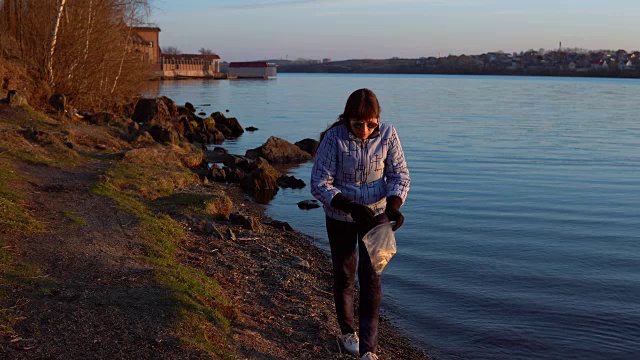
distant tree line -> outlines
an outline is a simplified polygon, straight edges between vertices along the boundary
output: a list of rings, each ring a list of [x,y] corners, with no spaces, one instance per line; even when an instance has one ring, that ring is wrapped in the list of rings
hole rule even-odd
[[[33,76],[46,83],[50,94],[62,94],[77,107],[92,108],[104,108],[120,100],[137,95],[148,74],[140,52],[133,47],[137,35],[131,27],[144,25],[150,12],[149,0],[0,0],[0,57],[25,64]]]
[[[163,54],[176,55],[181,55],[182,51],[178,48],[174,46],[168,46],[166,47],[162,47],[162,52]],[[204,55],[213,55],[214,53],[212,49],[203,47],[198,50],[199,54]]]

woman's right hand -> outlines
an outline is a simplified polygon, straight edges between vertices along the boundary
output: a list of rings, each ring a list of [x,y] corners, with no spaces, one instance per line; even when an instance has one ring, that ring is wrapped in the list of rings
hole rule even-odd
[[[375,224],[375,214],[372,209],[366,206],[353,201],[349,199],[340,193],[339,193],[334,196],[331,202],[331,206],[343,211],[349,213],[355,222],[359,225],[365,227],[373,227]]]
[[[371,226],[375,224],[375,215],[374,211],[370,208],[364,205],[354,202],[350,203],[350,212],[353,219],[358,225],[365,226]]]

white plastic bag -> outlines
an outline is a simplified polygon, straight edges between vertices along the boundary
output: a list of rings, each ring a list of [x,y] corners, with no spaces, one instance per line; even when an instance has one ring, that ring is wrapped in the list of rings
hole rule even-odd
[[[395,254],[396,252],[396,243],[394,234],[392,230],[392,222],[386,222],[378,225],[364,235],[362,239],[371,260],[372,267],[379,276],[384,268]]]

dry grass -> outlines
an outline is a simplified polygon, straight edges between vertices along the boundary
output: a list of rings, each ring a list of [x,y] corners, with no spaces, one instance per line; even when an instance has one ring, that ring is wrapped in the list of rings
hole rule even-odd
[[[130,144],[119,137],[118,130],[113,128],[98,126],[93,126],[85,124],[68,124],[63,127],[63,131],[69,142],[76,146],[83,148],[87,151],[93,151],[97,145],[103,146],[106,151],[117,152],[128,150],[132,148]]]
[[[12,165],[10,160],[5,156],[0,155],[0,234],[23,234],[42,231],[45,227],[33,217],[25,205],[23,196],[16,190],[18,182],[24,181],[24,178],[17,173]]]
[[[150,200],[170,195],[178,188],[199,181],[197,176],[182,165],[180,158],[169,148],[158,146],[157,147],[136,149],[130,151],[111,169],[106,172],[107,180],[123,192]]]
[[[35,266],[17,262],[13,253],[13,244],[7,242],[9,236],[24,236],[31,233],[44,231],[44,226],[34,218],[26,207],[23,196],[17,189],[20,182],[24,181],[23,177],[16,172],[11,160],[0,154],[0,302],[5,303],[13,292],[31,284],[41,275],[40,269]],[[16,303],[10,308],[0,310],[0,336],[14,336],[13,328],[19,320],[20,307],[25,304]]]
[[[234,359],[224,348],[228,347],[231,325],[231,320],[238,316],[238,310],[223,293],[215,279],[211,278],[201,271],[181,264],[176,257],[176,243],[185,237],[184,230],[169,216],[160,212],[153,212],[141,201],[135,198],[129,193],[119,189],[109,182],[101,181],[94,188],[94,192],[115,200],[122,210],[130,213],[138,218],[141,234],[145,241],[147,249],[147,261],[154,265],[157,280],[173,290],[174,299],[180,308],[178,312],[180,319],[175,323],[175,328],[182,342],[188,346],[207,351],[213,358]],[[114,171],[119,171],[117,165]]]
[[[190,192],[176,192],[168,196],[158,198],[150,203],[156,211],[172,214],[192,214],[211,215],[216,218],[228,218],[233,206],[232,200],[223,192],[212,193]]]
[[[77,165],[87,162],[76,151],[68,146],[68,138],[64,131],[64,125],[59,122],[33,110],[30,106],[12,107],[5,105],[0,105],[0,153],[8,155],[9,157],[37,164],[58,166]]]
[[[230,198],[224,194],[216,196],[211,199],[206,201],[205,210],[207,214],[212,215],[218,217],[228,217],[232,210],[233,204]]]

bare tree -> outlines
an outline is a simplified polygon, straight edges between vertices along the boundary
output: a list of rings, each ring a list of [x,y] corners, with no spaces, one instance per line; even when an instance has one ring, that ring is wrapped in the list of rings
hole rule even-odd
[[[61,18],[63,13],[66,0],[58,0],[58,3],[55,20],[55,25],[53,30],[52,35],[50,50],[50,54],[47,60],[48,64],[48,79],[51,85],[54,83],[53,62],[53,58],[54,56],[57,39],[60,23]]]
[[[172,55],[178,55],[182,54],[181,50],[174,46],[168,46],[162,48],[162,53]]]
[[[214,53],[211,49],[207,48],[200,48],[199,53],[202,55],[213,55]]]
[[[137,37],[135,27],[145,23],[150,11],[149,0],[0,0],[0,45],[3,49],[0,55],[17,56],[40,80],[46,81],[49,87],[39,87],[37,96],[44,99],[53,92],[64,94],[73,106],[89,110],[105,109],[120,101],[137,95],[151,72],[148,64],[144,64],[144,45],[134,41]]]

